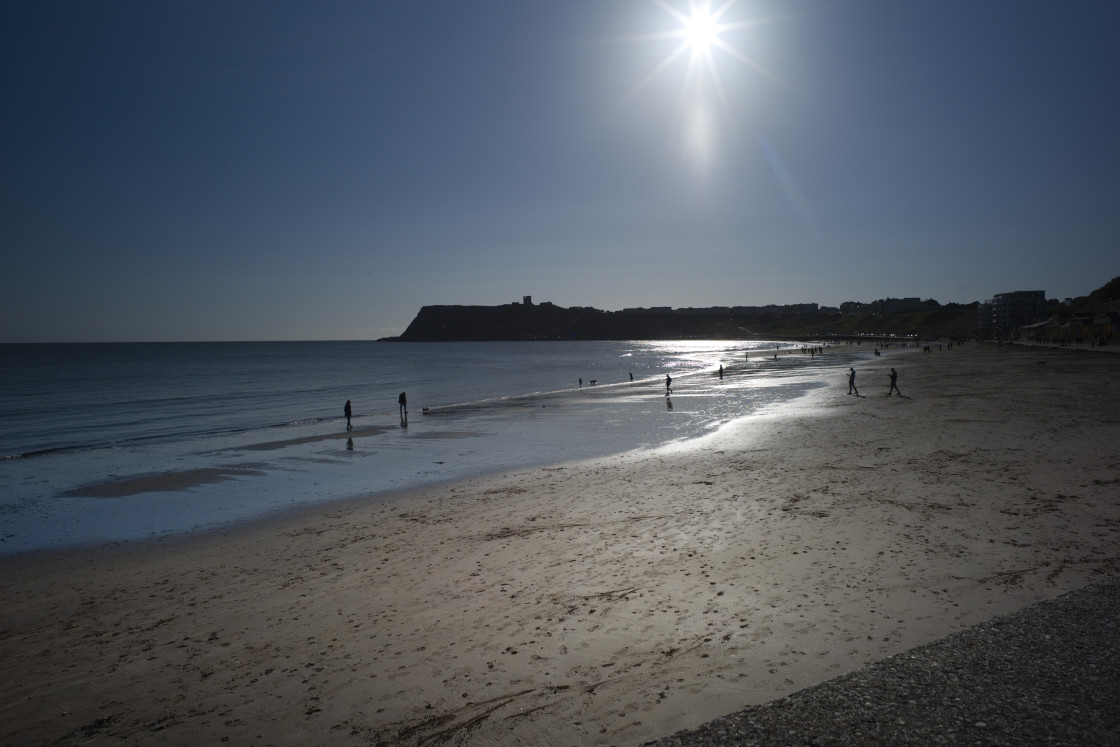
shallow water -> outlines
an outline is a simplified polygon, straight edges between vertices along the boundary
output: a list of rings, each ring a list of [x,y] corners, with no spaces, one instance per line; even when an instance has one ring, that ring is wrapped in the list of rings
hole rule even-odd
[[[839,382],[853,351],[838,347],[815,359],[787,346],[777,362],[771,359],[776,343],[666,342],[441,343],[294,343],[4,346],[0,415],[0,552],[150,538],[211,527],[308,504],[423,485],[506,469],[616,453],[700,436],[732,420],[792,400],[826,380]],[[353,432],[346,433],[341,406],[349,398],[354,404]],[[407,389],[410,411],[406,422],[399,417],[395,399]],[[673,376],[673,394],[666,397],[665,374]]]

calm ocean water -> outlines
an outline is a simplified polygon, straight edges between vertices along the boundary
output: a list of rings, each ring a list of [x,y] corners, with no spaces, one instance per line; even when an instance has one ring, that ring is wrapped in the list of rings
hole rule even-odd
[[[769,358],[777,343],[673,342],[413,343],[360,342],[37,345],[0,345],[0,552],[147,538],[208,527],[305,504],[407,487],[502,469],[612,453],[701,435],[730,420],[792,398],[819,384],[824,371],[847,361],[843,354],[816,359],[791,352],[776,363]],[[341,408],[352,400],[355,431],[346,435]],[[407,390],[410,418],[401,423],[396,398]],[[674,377],[673,397],[665,398],[664,375]],[[726,370],[722,381],[714,373],[722,363]]]

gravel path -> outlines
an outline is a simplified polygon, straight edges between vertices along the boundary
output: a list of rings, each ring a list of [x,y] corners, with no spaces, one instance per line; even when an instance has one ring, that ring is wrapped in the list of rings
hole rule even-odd
[[[767,704],[748,709],[649,744],[665,746],[742,745],[985,744],[1061,744],[1094,745],[1120,744],[1120,579],[1114,578],[1040,603]]]

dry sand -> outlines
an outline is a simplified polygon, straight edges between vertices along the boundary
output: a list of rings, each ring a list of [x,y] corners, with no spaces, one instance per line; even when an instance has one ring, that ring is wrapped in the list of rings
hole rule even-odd
[[[444,744],[637,744],[800,689],[1120,571],[1120,355],[970,345],[952,352],[889,354],[858,366],[862,398],[848,396],[845,376],[780,417],[758,415],[687,446],[528,470],[429,489],[383,501],[358,501],[210,536],[157,544],[17,557],[2,560],[0,737],[4,743]],[[903,397],[886,398],[889,367],[899,367]]]

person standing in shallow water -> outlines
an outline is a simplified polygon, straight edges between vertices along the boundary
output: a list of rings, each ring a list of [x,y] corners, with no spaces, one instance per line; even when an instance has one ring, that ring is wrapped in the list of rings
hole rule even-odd
[[[849,382],[849,390],[848,394],[853,394],[853,391],[856,396],[859,396],[858,389],[855,385],[856,371],[855,373],[854,368],[850,367]]]
[[[892,392],[897,392],[897,396],[902,396],[900,391],[897,386],[897,377],[898,375],[894,368],[891,368],[890,377],[890,388],[888,392],[887,396],[890,396]]]
[[[349,431],[352,429],[351,422],[352,409],[350,400],[347,400],[344,409],[344,413],[346,420],[346,430]]]
[[[672,393],[671,384],[672,379],[667,373],[665,382],[666,388],[666,394],[668,395]]]
[[[400,414],[402,420],[406,414],[407,416],[407,400],[405,392],[401,392],[398,399]]]

